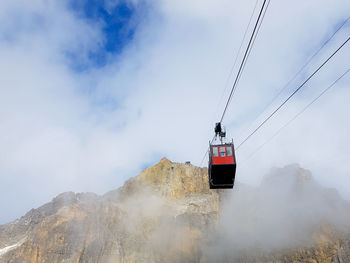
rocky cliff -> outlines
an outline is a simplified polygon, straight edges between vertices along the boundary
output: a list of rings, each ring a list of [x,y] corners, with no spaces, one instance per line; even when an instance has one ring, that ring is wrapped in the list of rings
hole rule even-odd
[[[49,203],[37,209],[33,209],[20,219],[0,227],[0,262],[102,262],[263,262],[350,262],[350,239],[348,235],[350,206],[334,190],[324,189],[313,180],[311,173],[295,165],[273,170],[257,189],[236,183],[235,189],[226,191],[209,190],[207,169],[171,162],[164,158],[158,164],[145,170],[138,176],[127,181],[123,187],[102,196],[89,193],[78,194],[72,193],[65,193],[58,196]]]

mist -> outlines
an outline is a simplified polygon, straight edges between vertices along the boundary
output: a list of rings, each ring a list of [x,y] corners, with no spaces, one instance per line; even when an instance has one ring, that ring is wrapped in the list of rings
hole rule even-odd
[[[302,247],[306,248],[329,240],[333,235],[350,234],[350,203],[342,199],[336,189],[323,187],[316,181],[310,171],[302,168],[297,164],[292,164],[282,168],[272,168],[269,173],[265,174],[259,186],[255,187],[243,184],[237,183],[232,192],[223,192],[223,204],[220,214],[218,228],[204,248],[209,260],[223,260],[222,263],[229,258],[244,258],[258,256],[267,253],[277,253],[283,251],[289,251]]]
[[[165,170],[155,170],[156,174],[145,172],[146,176],[160,177],[148,187],[142,179],[131,180],[123,187],[118,204],[126,213],[122,221],[127,234],[130,239],[138,238],[137,249],[160,261],[168,260],[176,262],[188,261],[199,262],[240,262],[249,259],[253,261],[264,255],[278,255],[302,248],[307,249],[333,242],[350,234],[350,202],[343,199],[336,189],[320,185],[315,176],[310,170],[303,168],[298,164],[290,164],[284,167],[273,168],[265,174],[258,186],[252,186],[236,181],[234,188],[230,190],[218,190],[219,200],[215,200],[216,192],[192,192],[179,199],[171,199],[172,192],[181,191],[175,183],[174,174]],[[174,172],[184,178],[185,176],[196,177],[192,170],[186,170],[183,164],[176,164]],[[207,184],[204,177],[201,183]],[[213,195],[214,200],[208,197]],[[159,183],[165,180],[165,184]]]
[[[49,203],[37,209],[32,210],[11,224],[0,226],[0,243],[3,260],[14,258],[20,262],[25,262],[37,254],[36,248],[40,249],[40,260],[48,259],[54,262],[70,261],[97,262],[124,261],[151,262],[261,262],[266,259],[290,258],[293,253],[303,253],[306,258],[319,259],[313,251],[321,251],[329,258],[339,253],[340,245],[350,239],[350,202],[343,199],[336,189],[325,187],[319,184],[312,173],[296,164],[271,169],[263,178],[259,186],[250,186],[236,181],[233,189],[213,190],[208,189],[208,177],[207,170],[189,164],[175,163],[163,158],[159,163],[144,170],[140,175],[130,179],[119,189],[111,191],[101,196],[90,193],[65,193],[58,196]]]

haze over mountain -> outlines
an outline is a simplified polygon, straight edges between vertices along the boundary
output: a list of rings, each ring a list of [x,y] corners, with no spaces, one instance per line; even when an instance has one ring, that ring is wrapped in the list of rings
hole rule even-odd
[[[100,196],[92,193],[77,193],[69,192],[61,194],[45,205],[30,211],[24,216],[8,224],[0,226],[0,262],[50,262],[195,262],[350,262],[350,203],[342,199],[336,190],[322,187],[314,179],[310,171],[304,169],[295,164],[280,168],[275,168],[265,175],[260,185],[253,187],[237,182],[233,190],[209,190],[207,169],[179,163],[174,163],[164,158],[158,164],[143,171],[140,175],[130,179],[120,188]]]

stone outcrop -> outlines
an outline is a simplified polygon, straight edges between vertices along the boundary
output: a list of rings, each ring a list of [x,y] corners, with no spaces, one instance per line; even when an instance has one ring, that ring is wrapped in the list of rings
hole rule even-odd
[[[350,238],[347,233],[346,216],[350,209],[349,204],[333,191],[324,189],[315,182],[309,172],[296,166],[291,166],[274,171],[264,179],[261,186],[256,189],[240,184],[233,190],[218,191],[209,189],[207,169],[173,162],[163,158],[158,164],[145,170],[138,176],[127,181],[123,187],[100,196],[90,193],[77,194],[70,192],[59,195],[49,203],[37,209],[33,209],[20,219],[0,227],[0,262],[36,262],[40,263],[75,262],[209,262],[350,262]],[[242,231],[261,231],[259,205],[266,205],[272,200],[290,201],[296,204],[305,203],[308,209],[317,202],[303,200],[310,197],[328,203],[322,208],[331,213],[339,212],[341,220],[333,220],[326,216],[302,226],[310,228],[309,239],[302,243],[285,243],[289,246],[279,246],[272,242],[269,246],[261,247],[259,239],[241,238]],[[232,214],[224,214],[228,207],[232,207],[237,215],[231,220]],[[290,182],[286,188],[273,190],[286,180]],[[317,209],[304,220],[321,214]],[[265,191],[272,191],[270,195],[266,195]],[[307,195],[310,191],[316,194]],[[296,194],[298,198],[290,198]],[[292,223],[287,226],[296,227]]]

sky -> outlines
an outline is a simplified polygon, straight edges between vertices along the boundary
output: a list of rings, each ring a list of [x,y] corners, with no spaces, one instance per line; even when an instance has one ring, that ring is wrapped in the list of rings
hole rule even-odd
[[[122,186],[124,181],[165,157],[176,162],[190,161],[195,165],[206,166],[207,161],[201,162],[213,133],[214,125],[220,118],[234,78],[230,72],[255,3],[250,0],[189,1],[153,0],[76,0],[35,0],[30,2],[22,0],[2,0],[0,4],[0,198],[0,224],[8,222],[47,202],[64,191],[104,193]],[[271,168],[296,163],[312,171],[314,178],[323,185],[337,189],[343,197],[350,200],[350,155],[349,90],[350,74],[342,79],[319,100],[253,156],[249,156],[302,108],[349,68],[350,44],[348,43],[284,108],[236,152],[238,167],[236,180],[255,186]],[[271,1],[269,7],[234,96],[223,121],[227,134],[238,145],[273,109],[260,113],[277,93],[350,14],[349,0],[297,1]],[[277,106],[349,36],[350,24],[349,20],[345,25],[277,99],[273,106]]]

